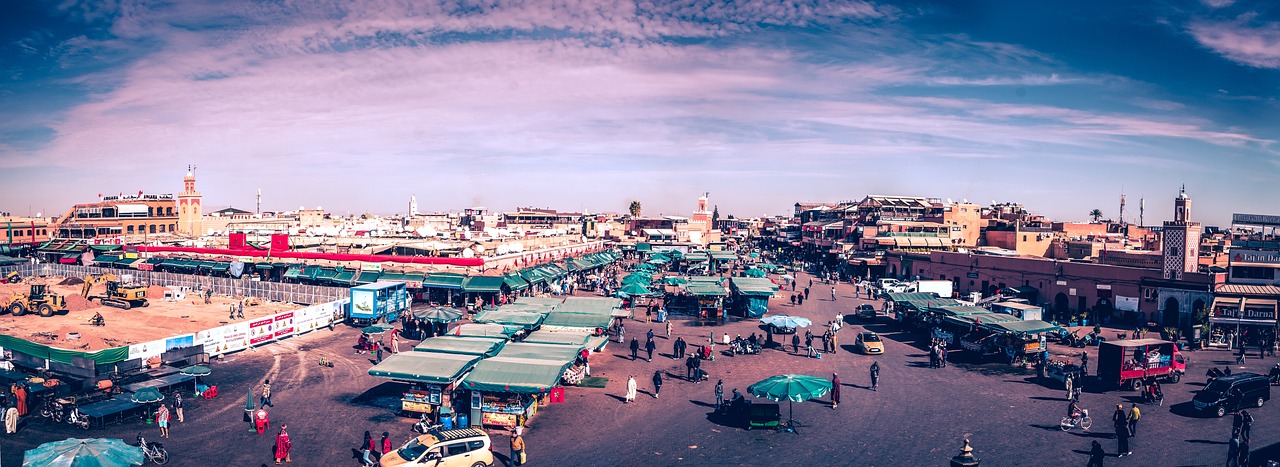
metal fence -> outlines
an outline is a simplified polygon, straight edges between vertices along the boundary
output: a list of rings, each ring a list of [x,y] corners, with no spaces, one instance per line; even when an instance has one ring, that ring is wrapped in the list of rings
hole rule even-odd
[[[171,287],[169,286],[187,287],[194,291],[211,289],[215,295],[254,297],[265,300],[296,303],[309,305],[330,302],[349,297],[349,289],[345,288],[248,280],[249,274],[242,279],[202,276],[154,271],[126,270],[59,264],[25,264],[16,266],[0,267],[0,277],[16,269],[22,277],[51,276],[82,278],[92,274],[113,274],[119,277],[132,276],[132,282],[152,286]],[[156,300],[161,297],[149,297]]]

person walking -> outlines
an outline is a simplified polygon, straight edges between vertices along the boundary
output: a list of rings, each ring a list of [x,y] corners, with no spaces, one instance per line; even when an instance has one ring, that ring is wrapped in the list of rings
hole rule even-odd
[[[1136,402],[1133,402],[1128,415],[1128,428],[1130,437],[1136,437],[1136,430],[1141,414]]]
[[[174,411],[176,414],[177,418],[180,423],[184,422],[183,404],[182,391],[177,391],[174,395]]]
[[[272,395],[271,391],[270,380],[268,379],[263,382],[260,407],[265,407],[269,406],[274,407],[274,406],[271,400]],[[379,362],[381,359],[379,356]]]
[[[1105,451],[1100,442],[1096,440],[1091,442],[1090,459],[1087,467],[1104,467],[1104,462],[1106,455]]]
[[[658,398],[660,393],[661,388],[663,383],[662,375],[660,370],[654,372],[652,379],[654,385],[654,389],[653,398]]]
[[[17,432],[19,417],[17,406],[10,406],[5,411],[5,418],[4,422],[5,426],[5,432],[8,434],[13,434]]]
[[[391,332],[391,338],[390,349],[392,354],[398,354],[399,348],[399,344],[398,333],[394,328]]]
[[[797,334],[793,334],[791,342],[793,347],[793,352],[794,354],[798,354],[798,348],[800,341],[799,335]]]
[[[1074,382],[1074,377],[1070,374],[1066,374],[1064,377],[1064,382],[1066,393],[1065,400],[1071,400],[1074,393],[1073,388]]]
[[[638,339],[633,337],[631,341],[629,346],[631,354],[631,360],[633,361],[638,358],[638,352],[640,348],[640,343],[639,345]]]
[[[645,349],[647,353],[647,361],[651,363],[653,353],[656,348],[656,343],[652,338],[647,341],[645,345]]]
[[[808,299],[810,294],[810,288],[808,287],[806,287],[803,292],[803,295],[805,299]]]
[[[626,393],[624,403],[629,403],[634,401],[636,396],[637,388],[636,382],[633,375],[629,375],[626,385]]]
[[[667,339],[670,339],[670,337],[673,331],[673,325],[671,320],[667,319],[666,320],[666,335]]]
[[[836,301],[836,293],[834,285],[831,288],[831,299],[832,301]]]
[[[367,465],[371,465],[375,464],[374,459],[376,457],[381,457],[378,453],[377,446],[369,431],[365,431],[363,445],[362,444],[363,460]]]
[[[837,373],[833,373],[831,381],[832,387],[831,392],[831,396],[832,406],[833,410],[837,408],[840,401],[840,380]]]
[[[1131,454],[1129,443],[1129,435],[1127,415],[1123,409],[1121,404],[1117,404],[1112,418],[1114,427],[1118,442],[1118,457],[1123,457]]]
[[[877,391],[878,386],[878,382],[880,371],[880,367],[877,362],[873,362],[869,369],[869,372],[871,384],[871,390]]]
[[[838,326],[832,328],[833,329],[830,335],[830,342],[831,352],[836,352],[839,350],[838,343]]]
[[[169,438],[169,425],[171,418],[171,414],[169,409],[166,404],[161,404],[155,416],[156,422],[160,430],[162,438]]]
[[[521,427],[517,426],[513,431],[513,435],[510,442],[510,453],[511,465],[515,466],[522,465],[524,461],[525,442],[521,433]]]
[[[703,374],[701,368],[701,364],[702,358],[695,356],[691,358],[693,358],[694,371],[693,372],[695,385],[701,382]]]
[[[1240,431],[1242,438],[1247,439],[1251,437],[1251,427],[1254,422],[1254,417],[1250,414],[1248,410],[1242,410],[1238,415],[1240,422]]]
[[[277,436],[276,440],[274,457],[275,459],[275,464],[279,465],[282,461],[287,462],[291,462],[291,458],[290,454],[291,448],[291,440],[287,432],[287,424],[282,424],[280,431]]]
[[[1238,467],[1238,464],[1240,449],[1242,442],[1239,430],[1233,430],[1228,443],[1228,449],[1226,465],[1229,467]]]
[[[619,322],[617,329],[617,334],[618,338],[617,342],[620,344],[624,341],[625,327],[624,323]]]
[[[647,331],[646,335],[647,339],[648,340],[652,341],[654,339],[655,335],[655,334],[652,328],[651,328]]]
[[[723,408],[724,401],[723,398],[723,381],[718,379],[714,389],[714,392],[716,400],[716,407],[718,411]]]
[[[1081,353],[1081,376],[1088,376],[1088,360],[1089,360],[1087,352],[1083,351]]]

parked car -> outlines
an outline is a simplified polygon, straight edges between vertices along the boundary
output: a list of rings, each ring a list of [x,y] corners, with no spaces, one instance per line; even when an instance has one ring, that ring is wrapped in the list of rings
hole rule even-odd
[[[854,346],[861,353],[870,355],[875,354],[882,354],[884,350],[881,340],[877,334],[873,332],[861,332],[856,336]]]
[[[1267,377],[1259,374],[1245,372],[1219,377],[1195,395],[1193,399],[1193,405],[1198,411],[1210,413],[1222,418],[1226,413],[1247,408],[1262,407],[1266,401],[1270,399],[1270,383]]]
[[[858,318],[862,320],[869,321],[874,321],[877,316],[877,312],[875,306],[868,304],[864,304],[858,306],[856,310]]]
[[[494,464],[494,456],[490,449],[491,440],[488,434],[478,429],[468,428],[442,431],[430,431],[411,440],[398,449],[383,455],[378,464],[382,467],[473,467],[479,465],[488,466]]]

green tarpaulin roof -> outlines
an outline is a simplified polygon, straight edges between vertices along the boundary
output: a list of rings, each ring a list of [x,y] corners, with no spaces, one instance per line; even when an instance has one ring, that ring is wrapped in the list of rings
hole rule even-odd
[[[27,261],[23,259],[15,258],[7,256],[0,256],[0,266],[19,264],[26,263]]]
[[[496,358],[506,358],[527,359],[551,362],[561,364],[568,364],[573,362],[578,356],[584,345],[580,344],[569,345],[552,343],[522,343],[509,344],[501,350]]]
[[[291,279],[297,278],[302,275],[303,267],[299,266],[293,266],[288,269],[284,275],[284,278]]]
[[[689,294],[697,296],[726,296],[728,295],[724,287],[719,285],[706,283],[688,283],[684,288]]]
[[[331,281],[341,283],[346,283],[348,284],[352,282],[357,272],[353,270],[339,272]]]
[[[451,273],[432,273],[424,277],[423,282],[423,287],[428,288],[460,289],[466,277],[462,275]]]
[[[1000,322],[1019,321],[1019,319],[1010,315],[995,313],[988,313],[984,314],[974,314],[959,316],[949,316],[942,318],[946,322],[965,327],[971,327],[976,321],[983,325],[988,325],[994,323]]]
[[[486,337],[470,336],[462,337],[447,335],[425,339],[413,349],[419,352],[427,352],[472,355],[490,357],[496,355],[508,341],[505,337]]]
[[[553,312],[558,313],[583,313],[609,316],[613,310],[622,307],[622,301],[616,298],[598,297],[566,297],[561,303],[555,304]]]
[[[509,337],[519,331],[519,328],[510,327],[499,324],[466,323],[449,330],[448,335],[467,337],[467,336],[484,337]]]
[[[512,311],[494,310],[486,310],[481,312],[474,317],[473,321],[477,323],[492,323],[522,327],[526,329],[531,329],[542,324],[545,315],[538,313]]]
[[[991,313],[991,311],[981,307],[966,305],[949,305],[945,306],[933,306],[928,309],[930,310],[948,316],[963,316],[979,314],[986,314]]]
[[[465,292],[476,293],[501,293],[504,282],[503,278],[499,276],[470,276],[462,283],[462,288]]]
[[[994,329],[998,329],[1006,332],[1035,334],[1049,331],[1060,328],[1050,323],[1040,320],[1026,320],[1024,321],[1000,322],[994,322],[988,327]]]
[[[376,282],[381,279],[382,273],[379,271],[361,271],[356,278],[354,282],[358,285],[368,284]]]
[[[688,278],[688,283],[704,283],[723,284],[725,278],[718,276],[692,276]]]
[[[397,380],[446,385],[451,384],[476,365],[482,357],[474,355],[416,352],[404,352],[391,355],[378,364],[368,370],[369,375]]]
[[[651,251],[652,248],[650,243],[637,243],[635,246],[635,250],[639,252],[646,251]]]
[[[92,261],[92,263],[101,264],[113,264],[121,258],[118,256],[101,255],[96,257]]]
[[[917,300],[899,301],[895,303],[916,311],[924,311],[932,307],[958,306],[963,304],[960,301],[947,298],[932,298],[934,299],[922,300]]]
[[[939,298],[937,295],[931,292],[927,292],[925,293],[891,293],[887,294],[888,300],[896,302],[903,301],[911,301],[934,300]]]
[[[314,277],[315,280],[327,280],[336,277],[339,271],[331,268],[320,268],[316,273]]]
[[[778,286],[769,280],[764,278],[740,277],[734,277],[730,279],[731,286],[735,292],[742,295],[765,296],[772,296],[775,292],[779,290]]]
[[[472,390],[487,392],[530,394],[543,393],[558,385],[563,374],[569,363],[557,363],[544,360],[494,357],[478,362],[470,374],[464,379],[463,386]]]
[[[508,273],[503,276],[503,282],[511,291],[516,292],[529,288],[530,284],[516,273]]]
[[[216,272],[221,271],[228,271],[230,265],[227,263],[215,263],[211,269],[211,270]]]
[[[585,345],[588,339],[592,334],[588,332],[556,332],[540,330],[531,333],[521,342],[526,343],[537,343],[567,345]]]
[[[85,352],[55,348],[6,335],[0,334],[0,346],[5,349],[19,352],[39,358],[46,358],[57,363],[72,364],[74,356],[91,360],[100,365],[115,363],[125,361],[128,357],[128,346],[120,347],[91,352]]]
[[[562,327],[592,329],[608,327],[612,319],[611,315],[603,315],[583,313],[565,313],[552,311],[541,324],[545,327]]]

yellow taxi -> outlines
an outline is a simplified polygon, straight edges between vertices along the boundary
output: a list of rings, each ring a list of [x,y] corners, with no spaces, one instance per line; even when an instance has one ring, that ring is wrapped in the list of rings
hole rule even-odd
[[[879,336],[874,332],[862,332],[856,335],[854,344],[856,349],[861,353],[870,355],[877,354],[882,354],[884,350],[882,342]]]

